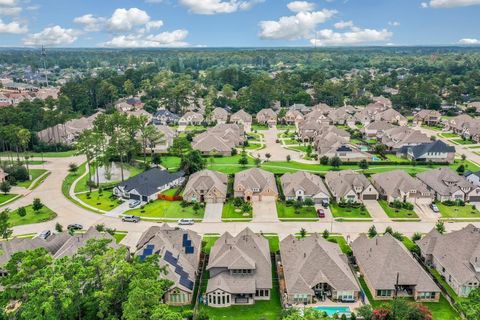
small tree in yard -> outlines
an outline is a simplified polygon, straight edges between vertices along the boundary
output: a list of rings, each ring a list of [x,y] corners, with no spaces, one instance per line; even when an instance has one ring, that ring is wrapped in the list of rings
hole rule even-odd
[[[56,232],[61,233],[59,232],[63,232],[63,226],[59,223],[57,222],[55,226],[55,228]]]
[[[239,197],[237,197],[233,199],[233,205],[236,207],[241,207],[244,202],[243,198]]]
[[[11,235],[13,231],[14,230],[10,229],[9,217],[9,213],[10,213],[9,209],[4,209],[0,214],[0,234],[1,238],[6,239],[8,239]]]
[[[34,198],[32,206],[33,210],[37,213],[42,209],[44,205],[43,204],[39,198]]]
[[[412,241],[415,242],[421,239],[422,235],[421,233],[417,232],[416,231],[412,237]]]
[[[8,181],[4,181],[0,183],[0,191],[5,195],[9,193],[11,189],[11,186],[9,182]]]
[[[377,235],[377,231],[375,226],[373,225],[369,228],[368,233],[368,237],[371,238],[375,237]]]
[[[248,159],[245,153],[242,153],[242,155],[238,162],[242,167],[245,167],[248,163]]]
[[[465,167],[462,163],[457,169],[456,171],[461,175],[465,172]]]
[[[21,207],[17,209],[17,212],[20,217],[25,217],[27,213],[25,207]]]
[[[368,164],[367,160],[364,159],[360,161],[359,164],[359,168],[363,170],[369,169],[368,168]]]
[[[292,156],[288,155],[286,157],[287,162],[290,162],[291,161],[291,157]]]
[[[328,239],[330,235],[329,231],[326,229],[323,231],[323,237],[324,239]]]
[[[303,206],[303,202],[300,200],[298,200],[293,203],[293,206],[296,214],[299,214],[300,212],[300,210]]]
[[[312,147],[309,143],[309,145],[307,145],[306,150],[306,154],[309,158],[312,152]]]
[[[467,158],[465,154],[462,154],[461,157],[462,161],[465,161],[466,159]]]
[[[338,169],[341,166],[342,162],[340,158],[336,156],[332,157],[329,161],[331,166]]]
[[[301,227],[299,234],[300,234],[300,238],[305,238],[307,234],[307,233],[306,229],[302,228]]]
[[[314,205],[314,201],[310,198],[306,198],[304,201],[304,205],[309,207]]]
[[[435,229],[436,227],[436,229],[440,234],[444,234],[446,230],[445,231],[445,226],[444,222],[439,220],[436,224]]]
[[[329,161],[329,158],[326,156],[322,156],[320,159],[320,164],[323,165],[328,165]]]
[[[69,166],[69,172],[75,174],[76,174],[77,170],[78,172],[78,168],[77,164],[73,163],[70,163]]]
[[[258,156],[254,161],[256,166],[259,167],[261,163],[261,160]]]
[[[242,211],[245,213],[250,212],[252,209],[252,205],[248,202],[244,202],[242,205]]]
[[[198,212],[200,209],[200,204],[197,202],[195,202],[192,207],[192,210],[193,208],[195,214],[198,214]]]

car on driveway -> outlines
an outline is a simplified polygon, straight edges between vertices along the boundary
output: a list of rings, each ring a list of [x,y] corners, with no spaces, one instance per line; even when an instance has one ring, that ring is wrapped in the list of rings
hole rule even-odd
[[[325,218],[325,213],[324,209],[319,208],[318,210],[317,208],[317,214],[319,218]]]
[[[431,208],[433,212],[438,213],[440,212],[437,206],[433,203],[431,205],[430,203],[430,208]]]
[[[140,221],[140,217],[132,215],[128,216],[123,216],[122,219],[123,222],[132,222],[136,223]]]
[[[179,219],[178,221],[178,225],[192,225],[194,224],[194,220],[192,219]]]
[[[322,200],[321,203],[324,208],[328,208],[329,206],[329,202],[326,200]]]
[[[129,204],[129,208],[134,208],[141,204],[141,201],[139,200],[134,200],[136,201],[131,201]]]
[[[45,230],[41,232],[38,236],[38,238],[45,240],[46,239],[51,235],[51,231],[49,230]]]
[[[82,230],[83,228],[84,227],[80,224],[69,224],[67,227],[68,230]]]

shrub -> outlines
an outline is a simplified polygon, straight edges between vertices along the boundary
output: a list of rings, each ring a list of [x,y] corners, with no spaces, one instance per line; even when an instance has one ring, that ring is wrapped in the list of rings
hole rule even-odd
[[[244,199],[240,197],[237,197],[233,199],[233,205],[236,207],[241,207],[243,205],[244,201]]]
[[[17,212],[20,217],[25,217],[27,213],[25,207],[21,207],[17,209]]]
[[[304,205],[307,206],[312,206],[314,205],[314,201],[310,198],[306,198],[304,201]]]

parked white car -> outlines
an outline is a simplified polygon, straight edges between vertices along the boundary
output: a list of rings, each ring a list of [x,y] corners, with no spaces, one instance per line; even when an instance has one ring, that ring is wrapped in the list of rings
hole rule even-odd
[[[194,220],[192,219],[179,219],[178,221],[178,225],[192,225],[194,224]]]

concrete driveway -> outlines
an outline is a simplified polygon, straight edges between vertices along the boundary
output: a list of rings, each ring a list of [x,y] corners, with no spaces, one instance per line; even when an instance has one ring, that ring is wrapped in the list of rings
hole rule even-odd
[[[381,222],[391,221],[391,220],[384,211],[382,207],[380,205],[377,200],[363,200],[363,202],[368,211],[373,219],[374,222],[378,222],[383,221]]]
[[[440,213],[436,213],[432,210],[428,204],[424,203],[417,203],[415,204],[414,205],[414,210],[415,212],[419,217],[422,221],[436,221],[441,217]]]
[[[205,212],[203,220],[203,222],[221,222],[223,206],[223,203],[207,203],[205,208]]]
[[[276,203],[275,199],[271,199],[264,197],[262,201],[252,201],[253,215],[253,222],[275,222],[279,221],[277,213]]]
[[[319,209],[323,209],[325,213],[325,218],[321,218],[320,221],[329,222],[333,220],[334,220],[333,216],[331,212],[330,208],[325,208],[321,205],[319,204],[315,204],[315,211],[317,211]]]

